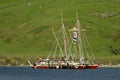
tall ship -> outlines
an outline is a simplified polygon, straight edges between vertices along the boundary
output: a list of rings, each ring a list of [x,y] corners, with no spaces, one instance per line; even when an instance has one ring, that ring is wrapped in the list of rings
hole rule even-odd
[[[95,63],[95,59],[96,59],[93,53],[92,48],[91,48],[85,33],[85,29],[82,28],[80,24],[80,22],[78,18],[78,16],[77,14],[76,23],[74,27],[71,28],[73,29],[68,29],[68,27],[65,27],[64,23],[63,22],[63,18],[61,13],[61,18],[62,24],[60,29],[58,30],[60,31],[54,31],[56,30],[52,29],[53,34],[55,38],[55,41],[52,43],[55,43],[53,51],[47,58],[37,58],[36,62],[32,65],[30,61],[28,61],[28,62],[32,68],[45,69],[95,69],[99,68],[99,65]]]

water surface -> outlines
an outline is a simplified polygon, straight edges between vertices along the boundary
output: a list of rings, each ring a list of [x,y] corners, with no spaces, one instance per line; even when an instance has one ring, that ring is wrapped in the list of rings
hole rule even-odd
[[[0,67],[0,80],[120,80],[120,68],[107,68],[91,69],[86,69],[82,70],[78,69],[79,70],[75,69],[77,70],[73,69],[34,69],[30,67]]]

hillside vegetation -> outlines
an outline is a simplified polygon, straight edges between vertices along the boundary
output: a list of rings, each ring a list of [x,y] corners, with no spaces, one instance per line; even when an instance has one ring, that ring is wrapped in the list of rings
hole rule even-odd
[[[29,56],[33,57],[34,56],[46,56],[50,53],[54,43],[55,39],[51,30],[51,28],[53,28],[57,31],[61,26],[61,12],[63,13],[64,21],[65,24],[69,29],[75,25],[76,21],[76,13],[77,11],[79,15],[79,19],[82,27],[86,29],[86,33],[89,40],[89,42],[93,50],[96,57],[105,61],[106,59],[111,60],[115,59],[120,62],[120,56],[115,54],[111,51],[110,46],[111,46],[115,49],[120,48],[120,1],[118,0],[0,0],[0,54],[2,58],[6,56],[17,56],[21,55],[25,57]]]

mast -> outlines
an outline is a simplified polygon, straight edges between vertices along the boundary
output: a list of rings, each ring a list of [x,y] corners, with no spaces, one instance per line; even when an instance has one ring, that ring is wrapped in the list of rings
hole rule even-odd
[[[61,11],[61,16],[62,28],[63,37],[64,45],[64,56],[68,57],[67,56],[67,48],[66,41],[65,28],[63,21],[63,18],[62,13]]]
[[[78,51],[80,58],[80,63],[82,63],[84,57],[83,54],[82,46],[81,33],[80,23],[78,17],[78,11],[76,14],[77,23],[76,21],[76,26],[78,30]]]

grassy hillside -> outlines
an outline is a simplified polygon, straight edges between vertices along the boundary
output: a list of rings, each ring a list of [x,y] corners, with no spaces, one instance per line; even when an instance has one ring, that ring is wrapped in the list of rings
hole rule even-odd
[[[86,33],[90,43],[93,49],[96,56],[98,57],[102,57],[104,56],[105,58],[110,57],[110,59],[115,58],[120,59],[120,56],[115,56],[110,50],[110,46],[112,46],[115,48],[120,48],[120,3],[116,0],[0,0],[0,55],[30,55],[40,55],[44,56],[49,54],[53,44],[55,40],[51,31],[52,26],[53,27],[57,30],[61,27],[61,22],[60,17],[61,11],[62,11],[64,18],[64,23],[70,28],[75,25],[76,19],[76,10],[79,14],[79,18],[81,22],[82,27],[86,29]]]

